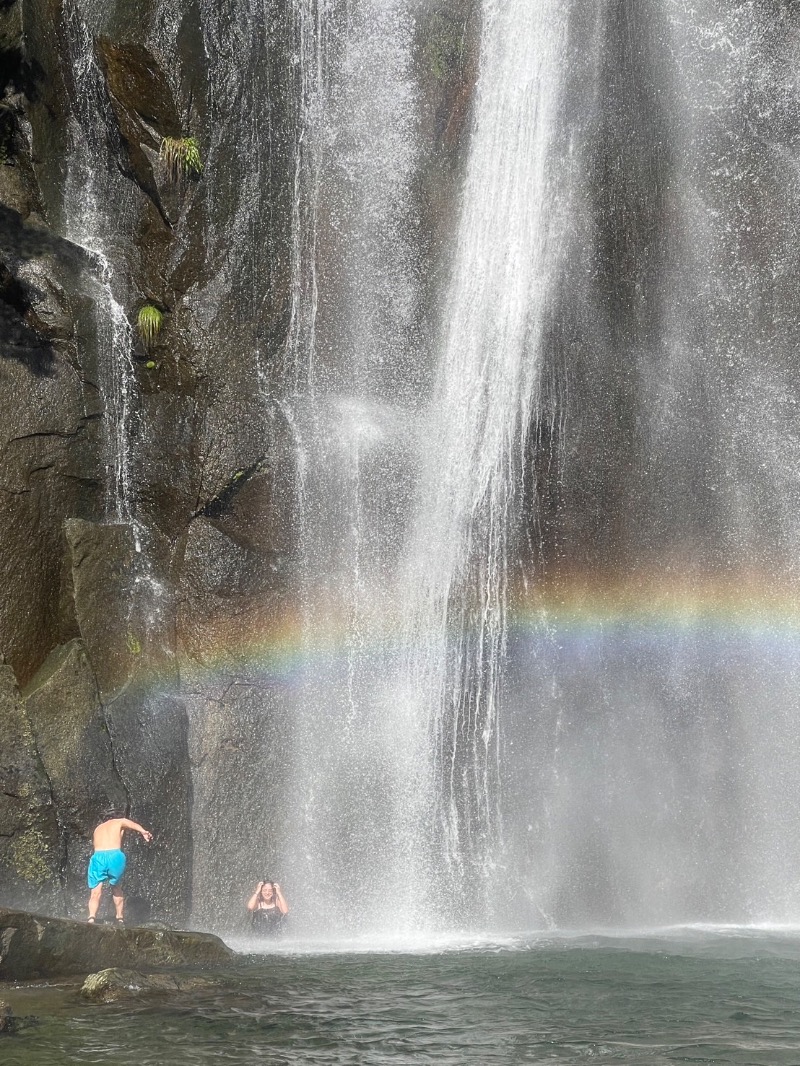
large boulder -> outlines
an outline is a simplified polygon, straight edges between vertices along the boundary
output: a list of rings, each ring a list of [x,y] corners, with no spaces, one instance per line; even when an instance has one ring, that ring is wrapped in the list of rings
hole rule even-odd
[[[34,736],[11,670],[8,666],[0,666],[0,820],[0,899],[7,904],[59,907],[63,905],[60,880],[63,855],[59,828],[49,780],[36,749]]]
[[[75,328],[82,297],[76,290],[85,259],[69,242],[54,237],[41,226],[23,222],[17,213],[0,206],[0,381],[4,398],[0,423],[0,481],[5,488],[0,501],[0,581],[4,593],[0,601],[0,648],[22,684],[26,684],[52,647],[64,639],[60,603],[64,546],[62,527],[66,513],[96,514],[101,473],[97,452],[99,427],[97,395],[76,363]]]
[[[25,980],[66,976],[97,971],[97,967],[145,970],[223,966],[236,956],[220,939],[210,934],[159,929],[96,926],[66,919],[51,918],[20,911],[0,909],[0,981]]]
[[[186,712],[182,701],[143,681],[128,688],[109,705],[107,713],[116,759],[132,801],[131,815],[154,834],[153,844],[145,844],[137,834],[130,834],[125,846],[131,863],[125,877],[125,892],[143,896],[151,902],[155,917],[178,922],[185,920],[189,910],[192,876],[191,861],[191,795]]]
[[[126,889],[151,899],[156,914],[170,920],[182,920],[188,911],[191,881],[190,779],[186,711],[177,695],[178,681],[170,600],[159,572],[165,570],[166,547],[152,534],[145,546],[138,541],[134,527],[128,524],[104,525],[73,519],[65,523],[74,592],[74,610],[98,684],[117,769],[131,805],[131,816],[154,832],[154,845],[146,848],[137,836],[130,840],[131,870],[126,876]]]
[[[108,806],[124,808],[129,798],[116,766],[111,740],[96,682],[83,642],[76,639],[54,650],[25,692],[25,706],[41,761],[48,778],[60,825],[65,837],[66,861],[64,875],[68,906],[72,911],[84,900],[86,864],[90,855],[92,830]]]

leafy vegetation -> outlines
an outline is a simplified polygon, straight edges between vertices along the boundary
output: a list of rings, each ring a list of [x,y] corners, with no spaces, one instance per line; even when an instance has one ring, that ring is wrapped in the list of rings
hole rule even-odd
[[[197,177],[202,173],[203,165],[197,140],[193,137],[176,138],[170,137],[164,137],[161,143],[159,155],[164,162],[171,179],[176,182],[183,178]]]
[[[137,318],[137,329],[147,349],[153,345],[161,329],[163,320],[163,314],[159,308],[152,304],[145,304],[140,308]]]

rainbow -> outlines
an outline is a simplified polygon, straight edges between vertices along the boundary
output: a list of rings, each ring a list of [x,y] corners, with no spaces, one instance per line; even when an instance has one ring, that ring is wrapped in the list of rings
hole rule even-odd
[[[770,576],[753,572],[721,577],[663,570],[605,579],[579,573],[549,581],[519,583],[508,596],[507,621],[509,645],[521,649],[526,644],[586,649],[714,641],[772,648],[800,657],[800,585],[789,581],[781,585]],[[179,665],[183,676],[217,674],[236,681],[280,686],[336,678],[356,656],[365,667],[389,668],[409,652],[409,634],[399,609],[375,613],[355,631],[348,605],[325,596],[304,614],[286,598],[280,606],[258,607],[234,617],[211,619],[193,632],[193,641],[180,644]],[[442,639],[437,632],[430,639]]]

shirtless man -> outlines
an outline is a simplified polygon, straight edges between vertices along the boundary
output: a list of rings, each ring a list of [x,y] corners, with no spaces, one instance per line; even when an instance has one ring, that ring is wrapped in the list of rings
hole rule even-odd
[[[152,834],[140,825],[125,817],[112,817],[100,823],[94,830],[93,839],[94,852],[89,863],[87,880],[90,891],[88,906],[89,915],[88,922],[95,923],[104,883],[108,881],[111,886],[117,924],[124,924],[124,896],[119,886],[119,882],[125,870],[126,858],[121,848],[123,832],[129,830],[137,832],[149,843],[152,839]]]

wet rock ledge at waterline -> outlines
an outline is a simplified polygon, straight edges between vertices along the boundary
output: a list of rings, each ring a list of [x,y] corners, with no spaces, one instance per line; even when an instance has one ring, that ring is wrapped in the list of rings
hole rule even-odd
[[[140,971],[213,967],[228,963],[236,954],[218,938],[210,934],[157,929],[96,926],[65,919],[52,918],[0,908],[0,980],[6,981],[48,978],[94,973],[99,969],[121,968]]]

